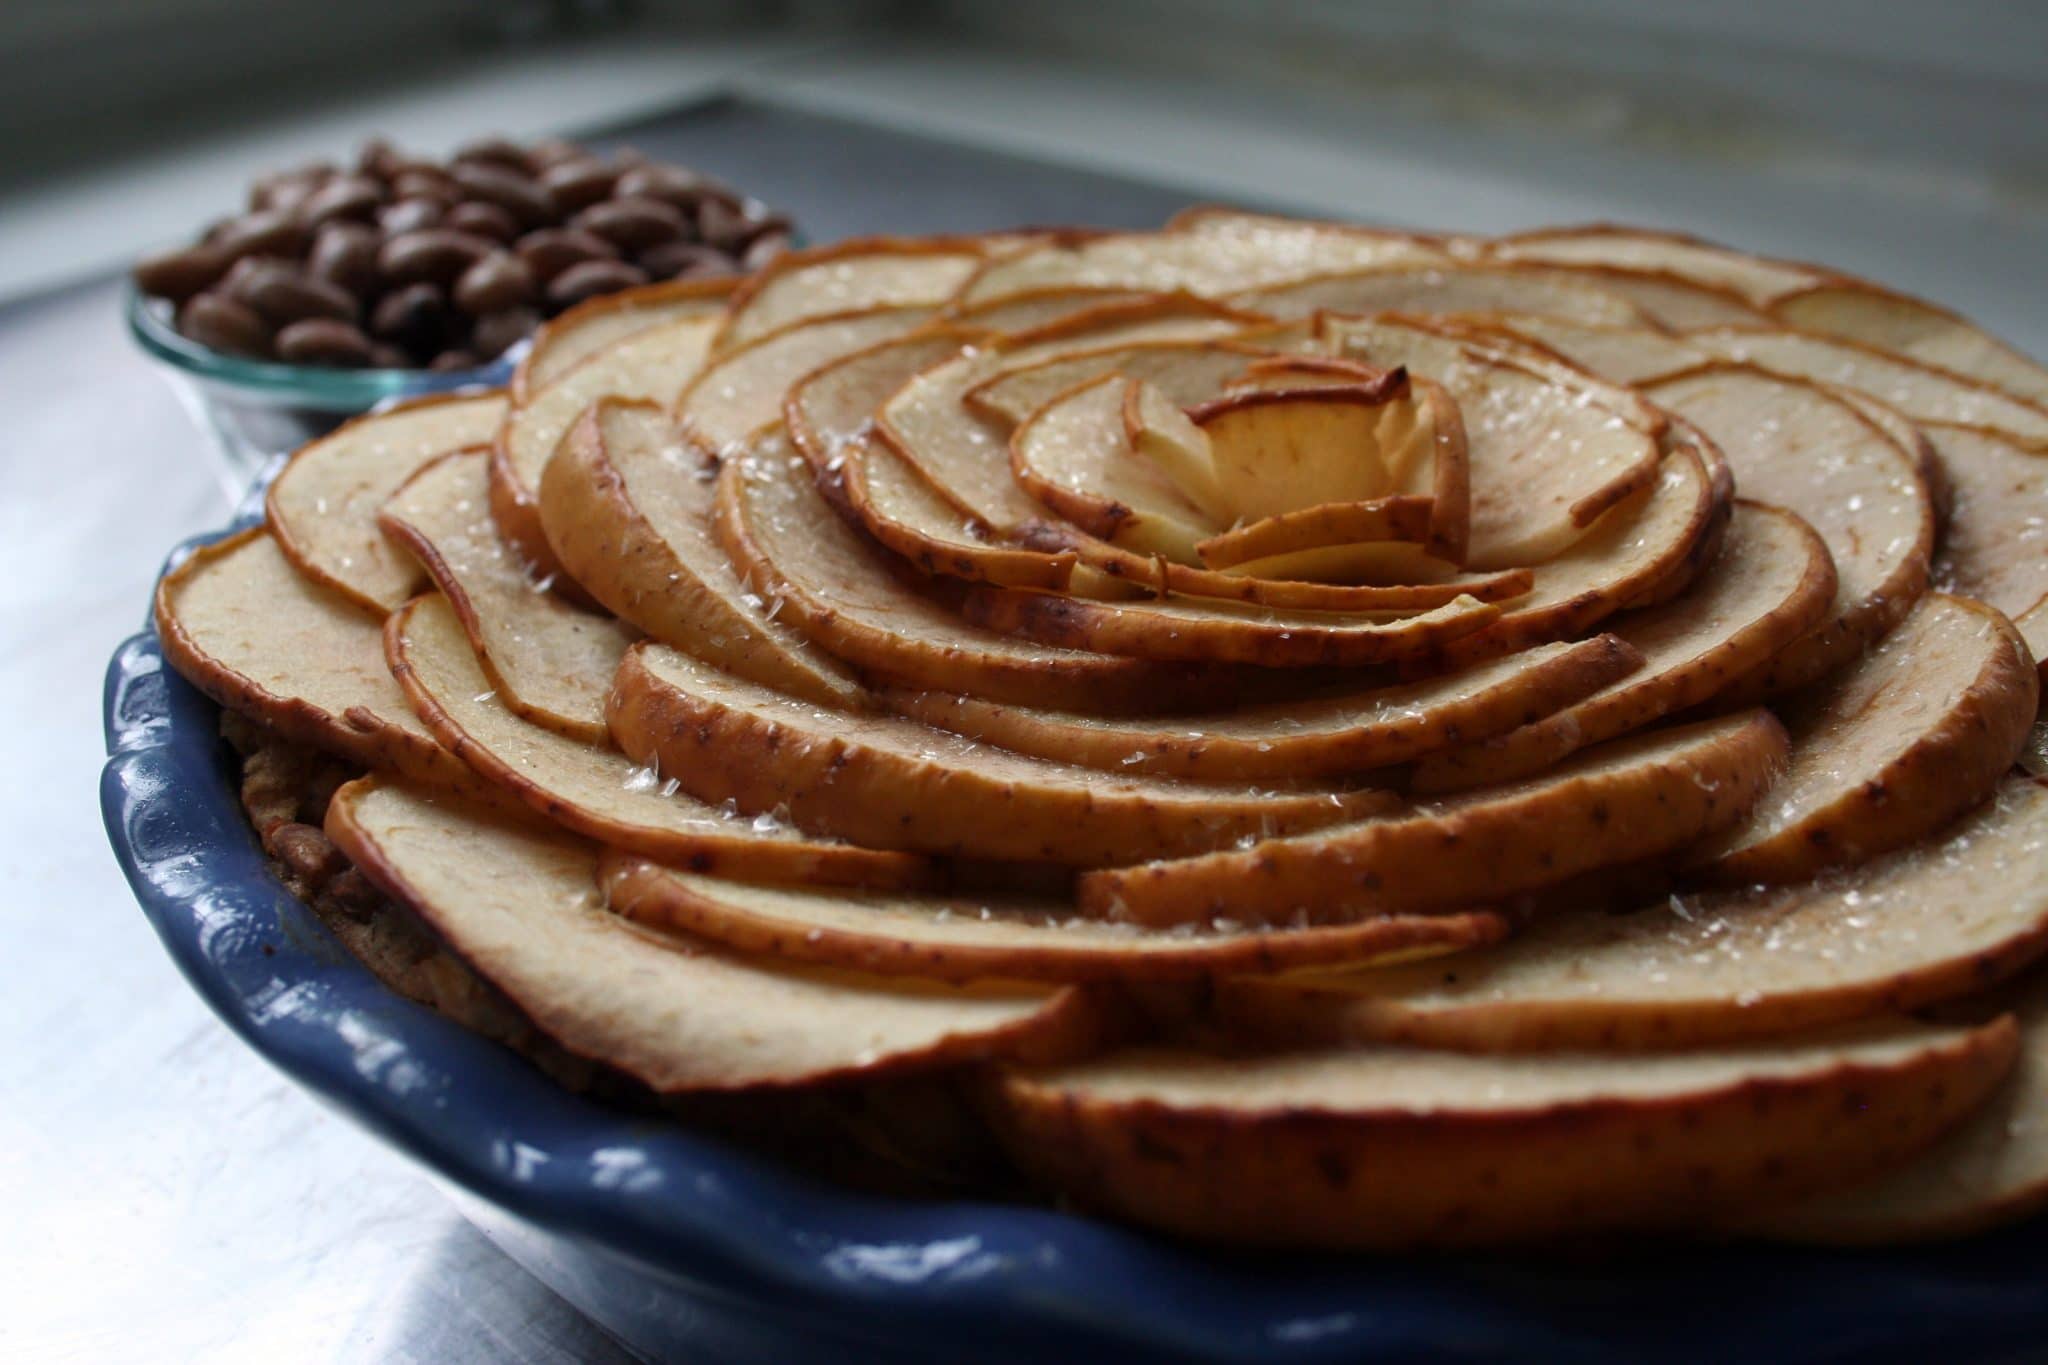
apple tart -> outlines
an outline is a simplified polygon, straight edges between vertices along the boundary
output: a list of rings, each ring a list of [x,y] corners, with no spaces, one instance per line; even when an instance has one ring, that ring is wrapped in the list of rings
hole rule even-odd
[[[2048,369],[1944,309],[1817,265],[1760,258],[1680,235],[1600,225],[1482,240],[1197,208],[1160,230],[863,240],[785,255],[743,284],[586,304],[551,323],[508,390],[412,404],[360,419],[297,453],[270,488],[267,523],[194,554],[160,585],[156,623],[174,666],[228,709],[266,848],[376,970],[578,1083],[708,1113],[744,1098],[791,1125],[1201,1240],[1332,1249],[1500,1244],[1618,1230],[1867,1243],[1957,1233],[2048,1203],[2048,1004],[2048,805],[2036,718],[2048,631]]]

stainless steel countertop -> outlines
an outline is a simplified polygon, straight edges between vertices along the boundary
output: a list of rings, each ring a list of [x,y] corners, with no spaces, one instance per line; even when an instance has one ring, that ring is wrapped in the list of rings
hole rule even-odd
[[[114,644],[141,624],[152,579],[171,544],[223,522],[230,508],[200,433],[167,384],[121,334],[117,287],[104,284],[0,309],[0,400],[10,419],[0,442],[0,538],[16,555],[0,589],[0,712],[9,717],[8,765],[15,777],[0,788],[0,963],[0,1210],[0,1357],[8,1360],[407,1361],[620,1361],[630,1358],[465,1224],[422,1175],[291,1086],[217,1023],[161,952],[114,864],[96,815],[99,677]]]

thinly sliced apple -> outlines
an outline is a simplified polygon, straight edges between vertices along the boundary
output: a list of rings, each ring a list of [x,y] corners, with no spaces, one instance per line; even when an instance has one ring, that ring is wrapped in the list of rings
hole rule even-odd
[[[1218,297],[1263,285],[1344,270],[1446,259],[1427,239],[1290,220],[1246,215],[1233,220],[1216,219],[1188,232],[1104,234],[1073,241],[1052,240],[985,267],[961,290],[960,303],[976,306],[1030,291],[1074,287],[1163,291],[1182,290]]]
[[[1218,481],[1207,437],[1169,393],[1155,385],[1133,377],[1124,386],[1121,415],[1124,434],[1133,452],[1164,473],[1178,491],[1214,521],[1233,522],[1237,516]]]
[[[1457,406],[1441,387],[1396,369],[1355,385],[1317,384],[1296,388],[1257,387],[1234,392],[1190,410],[1189,415],[1208,440],[1209,462],[1221,498],[1241,520],[1256,521],[1323,504],[1367,501],[1403,494],[1431,497],[1432,507],[1425,548],[1435,558],[1456,565],[1465,552],[1470,499],[1465,432]]]
[[[852,444],[871,439],[876,410],[900,387],[919,372],[959,352],[975,334],[963,329],[931,325],[909,336],[886,341],[844,357],[806,375],[791,386],[782,404],[785,428],[792,443],[810,461],[822,490],[837,503],[844,497],[840,485],[845,453]]]
[[[889,446],[874,437],[874,412],[887,398],[920,371],[959,352],[972,333],[935,326],[854,354],[808,375],[792,388],[784,406],[787,435],[810,463],[819,491],[843,514],[861,522],[874,537],[925,572],[1018,586],[1063,589],[1072,576],[1075,559],[1070,551],[1011,545],[941,492]]]
[[[1176,407],[1187,407],[1215,395],[1225,381],[1262,353],[1249,344],[1226,338],[1174,340],[1104,347],[1091,345],[1060,355],[1000,367],[964,391],[962,402],[971,410],[1002,423],[1020,424],[1055,398],[1090,382],[1113,374],[1144,383]]]
[[[1225,501],[1244,519],[1254,520],[1328,502],[1359,501],[1415,490],[1414,470],[1426,467],[1431,451],[1428,441],[1393,443],[1382,441],[1383,429],[1405,437],[1422,425],[1412,410],[1417,403],[1404,370],[1381,371],[1371,383],[1294,388],[1260,388],[1232,394],[1203,405],[1189,414],[1209,442],[1211,466]]]
[[[856,518],[877,540],[925,572],[1004,585],[1059,591],[1069,586],[1077,560],[1073,551],[1037,549],[1004,544],[936,493],[913,467],[885,443],[872,439],[847,445],[844,468],[847,497]]]
[[[905,886],[928,880],[929,867],[916,857],[807,838],[781,821],[757,819],[696,800],[654,768],[638,765],[608,745],[585,744],[522,720],[495,696],[446,600],[429,594],[390,617],[383,640],[388,663],[413,710],[435,736],[483,779],[559,825],[597,840],[704,871],[739,878],[852,885]]]
[[[1469,734],[1470,745],[1427,754],[1412,775],[1416,791],[1441,792],[1514,780],[1543,770],[1569,754],[1705,702],[1757,668],[1825,618],[1835,598],[1835,572],[1825,544],[1802,520],[1780,509],[1744,501],[1737,504],[1718,557],[1688,593],[1664,604],[1610,621],[1608,628],[1641,656],[1644,665],[1573,705],[1494,738]]]
[[[942,979],[1174,980],[1226,972],[1338,963],[1358,965],[1433,956],[1498,941],[1507,931],[1506,919],[1489,912],[1387,917],[1351,925],[1303,929],[1260,930],[1205,926],[1187,934],[1157,935],[1126,925],[1075,918],[1068,904],[1013,895],[992,898],[920,893],[852,893],[748,885],[667,867],[631,855],[611,854],[603,858],[600,873],[611,907],[632,919],[709,938],[739,951],[872,972]]]
[[[952,306],[946,316],[960,326],[976,328],[1000,335],[1029,331],[1065,320],[1098,307],[1128,305],[1151,296],[1149,291],[1055,286],[1040,290],[1029,290],[984,303]]]
[[[987,258],[979,243],[969,238],[916,238],[867,237],[786,253],[740,285],[733,296],[712,352],[720,355],[792,324],[823,316],[906,307],[935,308],[947,302]]]
[[[1260,355],[1252,359],[1224,387],[1227,392],[1249,389],[1309,387],[1319,385],[1345,386],[1376,381],[1384,371],[1359,361],[1324,355],[1282,352]],[[1313,344],[1312,340],[1305,339],[1302,344]],[[1320,318],[1312,326],[1321,326]]]
[[[1400,365],[1421,376],[1469,366],[1474,352],[1484,360],[1509,364],[1529,371],[1570,394],[1584,394],[1582,401],[1608,409],[1628,423],[1656,437],[1665,433],[1669,418],[1627,385],[1606,381],[1579,366],[1521,345],[1504,344],[1499,336],[1485,331],[1482,317],[1385,314],[1365,318],[1326,313],[1313,320],[1309,336],[1296,342],[1294,348],[1385,368]]]
[[[1566,366],[1540,366],[1391,321],[1343,321],[1327,334],[1339,353],[1381,365],[1400,365],[1443,386],[1455,404],[1465,437],[1470,495],[1467,567],[1492,569],[1540,564],[1568,550],[1606,510],[1655,482],[1660,458],[1657,434],[1635,399]]]
[[[1176,698],[1198,695],[1199,676],[1131,660],[1069,650],[1052,650],[967,625],[956,613],[899,579],[878,556],[873,545],[835,514],[808,474],[808,467],[774,438],[762,444],[761,459],[730,461],[719,475],[717,527],[731,561],[760,596],[780,604],[781,618],[825,649],[875,677],[903,685],[967,692],[973,695],[1081,710],[1156,709]]]
[[[1304,789],[1276,792],[1112,774],[1008,753],[902,718],[827,712],[729,676],[663,647],[642,645],[627,653],[612,695],[609,719],[626,753],[675,777],[686,790],[709,802],[733,801],[744,814],[781,813],[800,827],[874,847],[986,858],[1097,865],[1163,851],[1212,848],[1264,832],[1311,829],[1398,803],[1387,792]]]
[[[2015,627],[2027,643],[2036,660],[2039,672],[2048,675],[2048,594],[2044,598],[2014,620]],[[2044,676],[2043,685],[2048,687],[2048,676]]]
[[[1545,269],[1575,278],[1627,298],[1655,324],[1676,330],[1729,323],[1752,324],[1765,321],[1771,315],[1748,302],[1736,290],[1684,277],[1669,271],[1600,264],[1542,265],[1522,261],[1523,269]]]
[[[1779,656],[1755,682],[1760,691],[1785,691],[1822,676],[1862,650],[1903,617],[1928,583],[1936,527],[1934,498],[1910,456],[1854,409],[1810,384],[1741,365],[1717,364],[1646,386],[1646,394],[1702,427],[1724,452],[1745,495],[1789,509],[1813,526],[1827,544],[1837,571],[1836,602],[1827,620]]]
[[[1937,581],[1946,589],[1981,599],[2018,620],[2048,593],[2048,452],[2032,449],[1998,433],[1964,428],[1931,426],[1926,428],[1950,484],[1952,509],[1936,566]]]
[[[1833,274],[1819,268],[1737,252],[1686,234],[1596,223],[1548,228],[1510,235],[1495,241],[1491,253],[1502,259],[1660,271],[1709,286],[1730,290],[1754,305],[1764,306],[1777,297],[1808,286]]]
[[[1806,877],[1829,866],[1859,863],[1927,836],[1985,798],[2012,764],[2032,727],[2040,692],[2033,658],[2007,618],[1975,600],[1936,593],[1926,596],[1894,631],[1861,658],[1837,672],[1787,718],[1794,737],[1789,768],[1763,804],[1703,850],[1705,873],[1726,882],[1775,883]]]
[[[455,954],[566,1052],[603,1063],[661,1093],[775,1088],[889,1074],[991,1058],[1073,1053],[1096,1031],[1091,1011],[1077,992],[1028,987],[948,988],[791,969],[729,955],[694,940],[651,933],[606,911],[598,896],[593,848],[543,828],[369,778],[343,787],[329,809],[327,832],[374,884],[410,908]]]
[[[1449,643],[1439,661],[1447,666],[1459,666],[1542,641],[1578,633],[1622,610],[1666,596],[1687,584],[1699,568],[1710,561],[1729,508],[1696,445],[1670,441],[1656,484],[1608,511],[1567,551],[1536,569],[1533,591],[1507,605],[1501,616],[1487,627]]]
[[[1272,923],[1300,913],[1323,923],[1392,910],[1479,903],[1555,884],[1580,873],[1678,850],[1739,820],[1771,784],[1786,758],[1786,734],[1768,712],[1754,711],[1626,739],[1590,750],[1535,779],[1300,837],[1268,839],[1250,848],[1087,873],[1079,884],[1080,903],[1089,913],[1154,925],[1195,922],[1221,915],[1244,921]]]
[[[623,651],[639,634],[614,618],[572,608],[535,583],[500,536],[488,510],[488,449],[478,449],[449,455],[421,470],[386,503],[379,521],[390,534],[413,551],[460,620],[489,679],[510,708],[526,718],[588,743],[607,740],[602,702]]]
[[[2001,388],[2017,398],[2048,406],[2048,368],[1957,314],[1933,304],[1862,281],[1844,280],[1820,283],[1774,300],[1770,311],[1788,327],[1877,347],[1925,364]]]
[[[1139,554],[1161,556],[1182,564],[1198,563],[1197,544],[1222,528],[1183,492],[1167,472],[1132,449],[1124,430],[1125,380],[1113,373],[1082,383],[1044,405],[1013,432],[1009,445],[1010,469],[1021,486],[1047,508],[1093,534]]]
[[[1114,601],[1164,592],[1189,598],[1279,610],[1377,616],[1437,610],[1465,597],[1484,603],[1508,603],[1529,595],[1535,576],[1526,568],[1464,575],[1399,543],[1348,547],[1318,563],[1316,552],[1274,557],[1227,570],[1211,571],[1156,560],[1150,565],[1112,547],[1085,538],[1072,542],[1081,563],[1068,590],[1076,595]],[[1269,574],[1308,572],[1351,578],[1396,578],[1403,572],[1429,574],[1430,582],[1335,583]],[[1142,592],[1094,591],[1082,572],[1093,568],[1118,588],[1142,584]]]
[[[1518,338],[1534,342],[1568,362],[1610,381],[1634,385],[1693,369],[1715,357],[1713,352],[1679,337],[1644,328],[1600,327],[1523,314],[1501,314],[1482,320]]]
[[[1454,313],[1524,312],[1598,325],[1641,326],[1647,318],[1631,301],[1594,281],[1538,266],[1462,263],[1399,266],[1315,277],[1230,296],[1233,305],[1278,318],[1307,317],[1319,312],[1370,314],[1385,312]]]
[[[599,398],[662,401],[702,366],[721,315],[686,311],[682,316],[644,328],[633,329],[587,357],[509,411],[497,434],[492,465],[492,510],[503,535],[543,577],[559,570],[538,509],[538,492],[548,463],[573,424]]]
[[[1389,542],[1419,543],[1426,538],[1435,500],[1403,493],[1362,501],[1325,503],[1256,520],[1200,542],[1195,548],[1208,567],[1260,576],[1310,578],[1317,574],[1301,572],[1293,556],[1310,556],[1319,551],[1339,551],[1348,546]]]
[[[816,652],[749,590],[716,540],[713,527],[714,473],[700,452],[681,444],[662,411],[650,403],[601,400],[572,428],[542,479],[540,508],[555,551],[593,596],[618,615],[656,638],[790,693],[829,705],[858,706],[860,689],[833,660]]]
[[[1733,360],[1751,363],[1778,373],[1863,390],[1915,421],[1993,428],[2033,443],[2048,441],[2048,406],[2012,396],[1993,385],[1853,341],[1779,328],[1720,327],[1687,333],[1687,339]]]
[[[991,1116],[1014,1159],[1048,1187],[1088,1206],[1178,1234],[1222,1242],[1357,1249],[1496,1244],[1606,1227],[1689,1227],[1704,1213],[1845,1183],[1896,1164],[1957,1124],[1992,1092],[2018,1052],[2010,1016],[1975,1029],[1902,1024],[1841,1037],[1632,1058],[1575,1053],[1505,1059],[1390,1047],[1246,1057],[1151,1049],[1116,1052],[1093,1062],[1007,1073],[992,1099]]]
[[[300,448],[271,483],[265,498],[267,517],[279,548],[300,571],[355,602],[381,613],[400,604],[425,581],[419,566],[403,548],[393,543],[376,521],[384,501],[422,466],[449,452],[490,442],[506,409],[505,395],[495,391],[477,396],[431,396],[359,418]]]
[[[903,715],[1011,750],[1103,769],[1206,781],[1326,778],[1404,763],[1460,740],[1482,740],[1555,712],[1637,667],[1635,651],[1606,636],[1577,643],[1541,646],[1465,670],[1413,683],[1235,708],[1227,712],[1140,718],[1101,717],[988,702],[951,693],[889,690],[884,703]]]
[[[1912,1160],[1870,1180],[1787,1204],[1778,1202],[1743,1211],[1721,1222],[1730,1231],[1794,1242],[1856,1246],[1955,1238],[2019,1220],[2048,1204],[2048,1130],[2040,1120],[2048,1108],[2048,996],[2037,979],[2009,992],[2021,1034],[2021,1052],[2014,1069],[1986,1104]]]
[[[665,282],[601,295],[565,311],[538,330],[514,370],[508,391],[514,406],[525,406],[543,389],[593,355],[632,334],[668,322],[721,317],[742,277],[724,276],[698,280]]]
[[[1527,569],[1466,576],[1447,569],[1438,580],[1424,584],[1366,586],[1247,576],[1242,571],[1214,572],[1139,555],[1056,522],[1026,526],[1018,543],[1005,539],[937,493],[893,448],[870,438],[851,442],[841,449],[840,468],[852,514],[874,538],[926,573],[1003,587],[1043,589],[1108,600],[1155,596],[1162,592],[1305,611],[1379,613],[1430,610],[1467,595],[1485,602],[1508,602],[1527,594],[1534,579]]]
[[[1342,613],[1269,608],[1231,601],[1190,598],[1112,602],[974,585],[965,592],[961,611],[971,623],[1052,646],[1161,662],[1248,664],[1263,667],[1348,667],[1439,657],[1449,643],[1480,629],[1501,615],[1501,607],[1462,595],[1441,606],[1418,612]]]
[[[784,397],[797,380],[825,365],[913,331],[931,318],[932,308],[899,307],[804,319],[718,355],[696,373],[681,372],[673,407],[674,418],[685,437],[715,459],[741,452],[754,434],[782,419]]]
[[[1848,404],[1886,435],[1910,458],[1927,488],[1934,507],[1937,545],[1945,538],[1953,508],[1953,489],[1946,464],[1927,428],[1863,391],[1834,385],[1822,385],[1824,392]]]
[[[1217,1015],[1232,1033],[1297,1046],[1392,1042],[1492,1052],[1664,1049],[1784,1035],[1872,1015],[1913,1010],[1971,993],[2021,970],[2048,951],[2048,789],[2017,778],[1945,837],[1834,879],[1762,895],[1747,890],[1668,899],[1621,915],[1596,907],[1553,911],[1489,953],[1434,965],[1310,973],[1218,983]]]
[[[1310,227],[1339,231],[1366,238],[1380,238],[1394,244],[1417,244],[1433,248],[1455,259],[1467,254],[1465,242],[1444,234],[1334,220],[1313,220],[1216,203],[1196,203],[1177,211],[1166,221],[1166,231],[1178,233],[1219,233],[1235,235],[1263,230]]]
[[[1263,338],[1287,329],[1227,305],[1211,296],[1182,290],[1125,295],[1106,295],[1090,306],[1031,327],[1009,330],[991,341],[1006,363],[1029,364],[1033,359],[1073,350],[1204,337],[1227,337],[1250,331]]]
[[[913,479],[874,442],[850,438],[838,448],[838,462],[852,484],[868,479],[871,496],[854,509],[873,535],[928,571],[1006,586],[1084,589],[1068,582],[1074,554],[1099,573],[1095,595],[1129,596],[1130,585],[1276,607],[1338,611],[1416,610],[1438,607],[1464,592],[1488,601],[1510,599],[1528,591],[1526,570],[1468,576],[1446,571],[1438,583],[1417,587],[1366,588],[1226,575],[1154,560],[1064,528],[1042,525],[1038,508],[991,457],[1002,450],[1003,418],[969,416],[954,469],[967,491],[949,493],[924,480]],[[1149,346],[1091,348],[1090,367],[1109,357],[1156,349]],[[889,508],[879,498],[892,486],[903,495]],[[868,374],[882,374],[887,359],[878,353]],[[833,399],[835,411],[856,411],[853,401]],[[943,515],[933,496],[953,505],[954,514]],[[938,422],[921,429],[936,436]],[[845,377],[851,387],[860,376]]]
[[[256,720],[284,737],[369,767],[395,771],[414,779],[449,786],[476,786],[464,766],[417,721],[385,665],[378,620],[338,593],[301,575],[286,558],[268,532],[259,526],[198,550],[160,581],[155,602],[155,625],[167,660],[180,675],[221,705]]]
[[[879,407],[874,416],[879,433],[945,497],[996,531],[1011,535],[1043,514],[1009,476],[1006,463],[1008,423],[967,406],[966,395],[1005,367],[1025,367],[1085,347],[1112,359],[1130,348],[1155,342],[1211,339],[1241,330],[1236,321],[1178,307],[1172,300],[1145,300],[1127,307],[1117,306],[1078,316],[1052,328],[1011,338],[1000,350],[970,349],[917,373]]]

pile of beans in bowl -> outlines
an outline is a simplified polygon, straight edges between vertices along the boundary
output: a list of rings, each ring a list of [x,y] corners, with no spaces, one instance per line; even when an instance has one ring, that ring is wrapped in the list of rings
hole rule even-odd
[[[133,276],[143,294],[169,302],[180,334],[215,351],[248,358],[341,368],[468,369],[495,359],[560,310],[595,296],[658,280],[701,278],[754,270],[789,248],[789,218],[696,172],[623,151],[605,156],[554,138],[525,145],[494,137],[468,144],[444,162],[411,156],[380,140],[368,143],[348,167],[322,162],[264,176],[251,186],[245,211],[215,223],[195,243],[139,261]]]

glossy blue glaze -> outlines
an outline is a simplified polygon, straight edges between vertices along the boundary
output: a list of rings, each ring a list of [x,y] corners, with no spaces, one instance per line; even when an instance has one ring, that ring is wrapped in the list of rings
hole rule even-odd
[[[1034,1208],[883,1200],[829,1187],[676,1127],[625,1116],[557,1088],[515,1055],[383,990],[270,875],[239,806],[214,706],[165,669],[155,638],[145,632],[119,648],[107,673],[102,806],[111,842],[144,910],[182,971],[228,1025],[293,1079],[428,1168],[498,1245],[636,1349],[650,1357],[704,1360],[1269,1360],[1282,1361],[1552,1359],[1782,1362],[2035,1357],[2048,1330],[2048,1238],[2038,1226],[1949,1246],[1877,1253],[1825,1253],[1769,1249],[1477,1258],[1232,1257],[1195,1251],[1119,1227]]]

